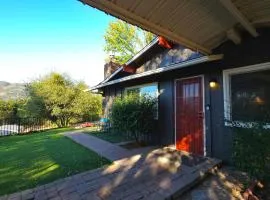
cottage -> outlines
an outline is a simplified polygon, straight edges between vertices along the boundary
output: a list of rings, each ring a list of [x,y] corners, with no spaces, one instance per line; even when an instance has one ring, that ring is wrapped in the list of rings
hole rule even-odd
[[[226,42],[214,50],[212,55],[206,56],[177,44],[170,42],[171,48],[166,47],[160,44],[160,37],[154,40],[123,66],[121,66],[98,85],[91,89],[97,89],[102,92],[105,98],[105,115],[108,115],[114,97],[120,95],[124,95],[126,91],[135,90],[140,93],[150,93],[158,98],[158,112],[157,116],[158,126],[156,133],[157,143],[161,145],[167,145],[174,144],[177,149],[201,155],[213,156],[225,160],[229,161],[231,157],[232,138],[232,134],[230,130],[230,125],[226,120],[237,120],[243,122],[247,122],[251,120],[258,120],[265,115],[265,110],[269,110],[270,104],[270,29],[261,29],[259,38],[255,39],[247,35],[245,36],[246,43],[235,46],[231,41]]]
[[[158,97],[158,111],[156,136],[158,144],[165,145],[174,144],[177,150],[182,150],[197,154],[219,158],[225,161],[231,161],[233,135],[230,128],[230,121],[236,121],[243,125],[253,121],[261,120],[270,109],[270,31],[268,27],[270,16],[270,1],[228,1],[224,0],[218,1],[170,1],[159,1],[155,4],[151,1],[142,1],[138,0],[128,2],[120,0],[116,1],[91,1],[85,0],[86,3],[160,35],[166,36],[167,40],[157,38],[123,66],[121,66],[98,85],[93,88],[102,92],[106,100],[104,107],[107,115],[114,97],[118,95],[122,95],[129,90],[135,90],[141,93],[150,93]],[[152,12],[145,12],[148,8]]]

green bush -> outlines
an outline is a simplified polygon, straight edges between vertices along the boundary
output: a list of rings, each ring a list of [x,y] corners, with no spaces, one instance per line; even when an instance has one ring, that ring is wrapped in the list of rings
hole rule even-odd
[[[245,171],[255,178],[263,180],[270,180],[270,129],[266,128],[267,125],[262,123],[253,123],[252,126],[243,128],[244,127],[235,126],[233,127],[234,137],[233,159],[235,166],[241,170]]]
[[[131,135],[137,142],[142,142],[141,137],[152,133],[154,128],[154,119],[156,115],[156,104],[157,106],[156,99],[149,96],[140,96],[134,93],[132,94],[126,95],[122,98],[116,98],[112,106],[110,118],[113,128],[125,134]]]

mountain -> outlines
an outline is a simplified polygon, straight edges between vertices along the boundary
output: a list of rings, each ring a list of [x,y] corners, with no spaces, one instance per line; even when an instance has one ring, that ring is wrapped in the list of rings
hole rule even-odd
[[[22,98],[26,96],[26,84],[18,83],[11,83],[3,81],[0,81],[0,99],[8,100],[9,99],[13,99]]]

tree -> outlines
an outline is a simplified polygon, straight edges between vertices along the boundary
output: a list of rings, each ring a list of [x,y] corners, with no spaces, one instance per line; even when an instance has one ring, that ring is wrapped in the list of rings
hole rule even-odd
[[[0,120],[8,119],[11,120],[15,120],[21,116],[19,115],[23,112],[24,106],[23,108],[24,103],[25,105],[26,99],[17,99],[1,100],[0,98]]]
[[[120,20],[115,20],[117,21],[110,22],[108,27],[104,36],[105,42],[105,49],[104,47],[105,52],[114,54],[115,58],[115,61],[120,64],[123,64],[131,58],[141,49],[148,44],[153,40],[155,36],[152,33],[144,31],[136,27],[125,22]]]
[[[48,119],[54,122],[60,127],[64,127],[69,125],[71,121],[77,121],[96,118],[101,114],[102,108],[101,95],[95,95],[85,91],[88,87],[82,82],[77,83],[67,76],[56,73],[52,73],[45,76],[38,80],[34,81],[27,86],[27,88],[29,95],[29,99],[27,105],[27,110],[33,117],[37,117],[41,118]]]

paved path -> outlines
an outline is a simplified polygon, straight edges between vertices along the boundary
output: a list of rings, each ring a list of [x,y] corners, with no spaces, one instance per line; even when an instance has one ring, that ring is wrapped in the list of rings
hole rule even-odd
[[[121,159],[126,158],[132,155],[132,152],[119,146],[106,141],[82,132],[70,132],[64,133],[65,136],[82,145],[89,149],[94,151],[100,155],[112,161],[116,161]]]
[[[206,159],[202,162],[193,166],[186,166],[181,162],[183,156],[180,152],[167,148],[161,148],[144,155],[137,155],[115,162],[111,165],[106,167],[82,173],[66,178],[32,189],[1,197],[0,200],[12,199],[23,200],[55,200],[59,199],[64,200],[77,200],[75,199],[84,200],[157,200],[170,199],[175,198],[181,194],[202,178],[206,173],[220,162],[213,159]]]

